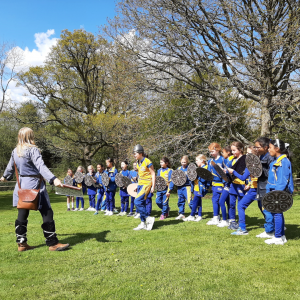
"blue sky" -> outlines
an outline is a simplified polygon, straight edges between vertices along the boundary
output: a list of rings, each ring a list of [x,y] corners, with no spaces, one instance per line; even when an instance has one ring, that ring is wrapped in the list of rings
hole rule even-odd
[[[99,26],[107,23],[106,18],[112,18],[115,14],[115,1],[113,0],[41,0],[16,0],[14,1],[2,0],[0,6],[1,12],[0,25],[0,42],[5,41],[12,42],[23,49],[27,46],[30,51],[36,47],[34,34],[38,33],[47,32],[47,30],[54,29],[55,33],[51,37],[59,38],[61,30],[66,29],[71,30],[78,29],[82,27],[86,30],[93,33],[97,33]]]

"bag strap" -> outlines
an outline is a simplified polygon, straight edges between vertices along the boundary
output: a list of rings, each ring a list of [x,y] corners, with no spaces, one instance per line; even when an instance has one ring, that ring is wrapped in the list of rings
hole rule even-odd
[[[19,176],[17,168],[15,162],[14,163],[15,170],[18,186],[20,190],[21,188],[19,180]],[[40,175],[40,178],[38,191],[40,191],[43,177]]]

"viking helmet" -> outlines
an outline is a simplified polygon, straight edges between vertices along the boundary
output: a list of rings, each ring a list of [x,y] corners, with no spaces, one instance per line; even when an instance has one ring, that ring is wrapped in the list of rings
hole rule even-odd
[[[140,145],[138,144],[134,147],[133,152],[140,153],[144,153],[144,148]]]

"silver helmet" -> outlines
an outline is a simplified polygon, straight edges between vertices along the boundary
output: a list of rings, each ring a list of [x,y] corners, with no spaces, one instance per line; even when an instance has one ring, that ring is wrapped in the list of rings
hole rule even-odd
[[[144,148],[140,145],[138,144],[134,147],[133,152],[134,154],[135,152],[138,153],[144,153]]]

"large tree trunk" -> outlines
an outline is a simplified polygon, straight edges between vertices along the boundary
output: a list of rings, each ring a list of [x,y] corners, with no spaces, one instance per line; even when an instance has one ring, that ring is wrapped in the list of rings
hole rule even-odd
[[[262,100],[261,105],[261,136],[268,137],[272,136],[271,135],[271,117],[270,112],[268,108],[269,100],[266,98]]]

